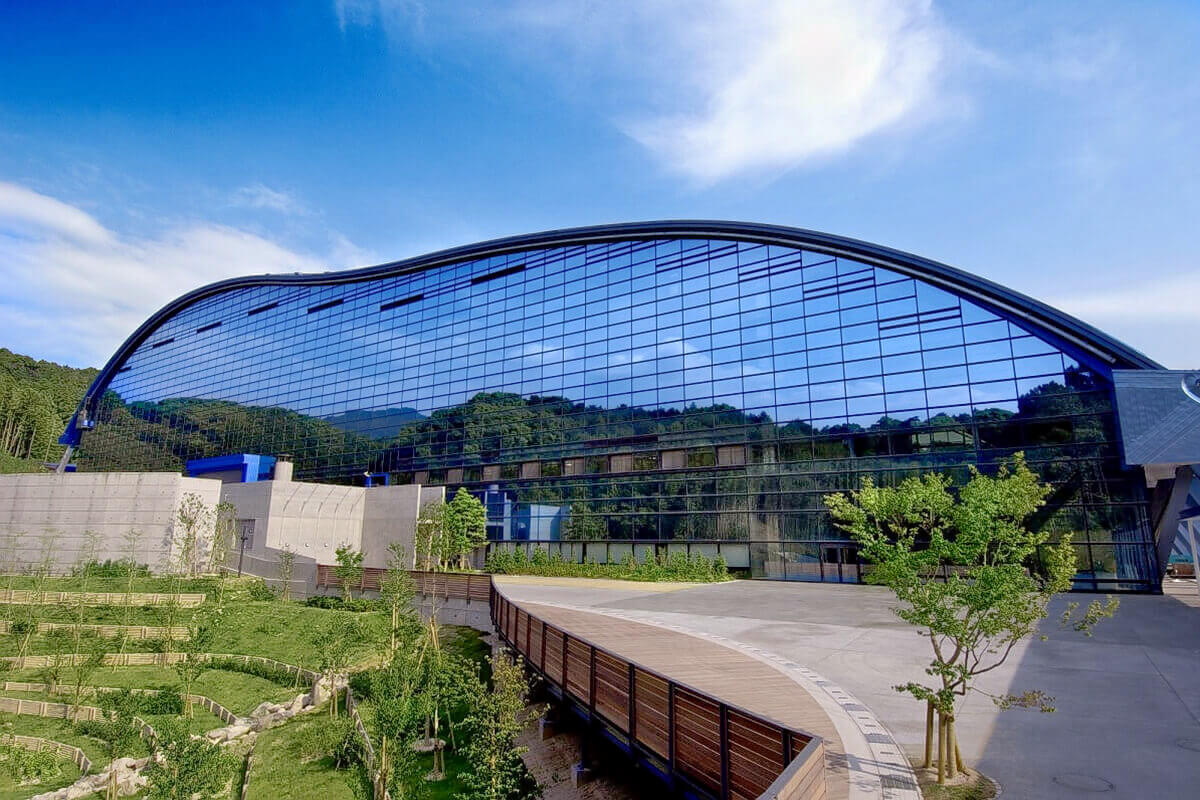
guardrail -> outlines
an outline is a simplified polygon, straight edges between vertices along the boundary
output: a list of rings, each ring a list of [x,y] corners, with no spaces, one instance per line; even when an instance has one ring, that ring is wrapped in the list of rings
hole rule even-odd
[[[37,752],[51,752],[58,756],[71,759],[80,771],[81,775],[89,775],[93,764],[80,748],[52,740],[15,734],[4,734],[0,739],[0,744],[15,744],[25,749]]]
[[[552,692],[574,705],[587,719],[603,726],[613,739],[671,780],[678,780],[696,795],[724,800],[823,800],[826,796],[824,742],[819,738],[730,704],[721,699],[636,664],[541,620],[508,600],[493,586],[491,596],[492,622],[502,638],[524,657],[529,667],[545,678]]]
[[[486,574],[422,571],[410,571],[418,593],[448,599],[459,599],[471,602],[489,602],[491,589],[491,576]],[[360,579],[353,587],[358,590],[378,591],[386,572],[385,568],[364,568]],[[342,588],[342,582],[337,576],[333,565],[317,564],[316,585],[320,588]]]

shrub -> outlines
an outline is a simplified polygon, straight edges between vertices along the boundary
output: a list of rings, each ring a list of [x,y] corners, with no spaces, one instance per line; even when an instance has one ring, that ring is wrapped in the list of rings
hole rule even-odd
[[[259,578],[249,581],[246,587],[247,598],[252,601],[272,601],[277,599],[278,595],[275,589],[268,585],[265,579]]]
[[[63,773],[62,767],[56,755],[50,752],[32,751],[15,744],[0,743],[0,763],[13,781],[23,784],[35,784],[58,777]]]
[[[347,600],[339,596],[314,595],[306,599],[305,606],[330,610],[339,610],[362,613],[374,610],[377,604],[373,601],[362,598]]]
[[[282,686],[293,686],[296,682],[296,673],[286,668],[269,663],[252,660],[244,661],[240,659],[231,657],[217,657],[209,660],[208,664],[211,669],[215,669],[252,675],[265,679]]]
[[[29,619],[22,619],[11,622],[10,631],[14,636],[23,636],[32,633],[36,630],[36,622]]]
[[[530,556],[522,549],[495,549],[488,556],[486,570],[494,574],[521,574],[547,576],[610,578],[649,582],[660,581],[714,582],[729,580],[727,564],[720,555],[710,559],[702,553],[694,553],[690,557],[684,552],[676,552],[667,557],[649,557],[639,562],[632,553],[627,553],[619,563],[599,564],[593,559],[581,563],[565,560],[559,551],[549,555],[544,548],[537,547]]]
[[[100,562],[94,560],[82,566],[76,566],[72,568],[71,575],[75,577],[120,578],[134,577],[139,578],[149,578],[152,574],[147,564],[137,564],[123,560],[115,561],[110,559]]]

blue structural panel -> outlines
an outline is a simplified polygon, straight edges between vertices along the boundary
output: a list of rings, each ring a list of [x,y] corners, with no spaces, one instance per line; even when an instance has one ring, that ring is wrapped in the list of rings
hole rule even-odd
[[[689,546],[693,552],[717,552],[757,577],[855,582],[861,578],[855,550],[830,524],[821,495],[853,488],[867,475],[885,483],[933,469],[964,478],[972,464],[986,469],[1019,450],[1056,490],[1038,524],[1071,537],[1079,552],[1078,588],[1155,591],[1160,581],[1141,470],[1123,464],[1113,402],[1112,371],[1159,368],[1139,352],[1039,302],[942,264],[867,243],[801,230],[743,223],[660,222],[557,231],[490,242],[356,271],[240,278],[203,287],[167,305],[134,333],[105,366],[64,435],[83,469],[178,469],[191,460],[241,452],[291,455],[299,479],[347,483],[416,482],[466,488],[487,500],[491,536],[531,541],[575,552],[570,542],[589,540],[609,557]]]

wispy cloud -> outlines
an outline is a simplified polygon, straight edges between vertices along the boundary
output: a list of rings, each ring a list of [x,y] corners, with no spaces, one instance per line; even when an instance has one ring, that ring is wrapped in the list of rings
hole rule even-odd
[[[475,3],[458,4],[447,21],[411,0],[336,0],[341,24],[381,24],[394,34],[440,35],[437,27],[492,32],[522,59],[538,59],[538,69],[584,82],[589,96],[610,98],[600,103],[615,125],[654,154],[669,169],[704,185],[739,175],[768,175],[845,153],[872,136],[925,121],[939,113],[948,61],[971,48],[945,24],[929,0],[614,0],[561,0],[551,4],[522,0],[487,4],[485,11]]]
[[[268,238],[231,227],[204,222],[181,223],[151,235],[129,236],[112,231],[81,209],[14,183],[0,182],[0,326],[5,329],[7,347],[77,365],[100,365],[148,315],[178,295],[209,282],[241,274],[322,270],[328,267],[315,256],[293,250]],[[343,252],[353,247],[345,241]]]
[[[268,210],[290,215],[307,213],[305,207],[290,193],[272,188],[260,183],[255,183],[235,190],[231,199],[231,204],[236,206],[264,210]]]
[[[1093,289],[1052,299],[1053,305],[1135,346],[1139,343],[1153,344],[1153,351],[1147,354],[1162,361],[1167,368],[1188,369],[1200,368],[1200,350],[1195,343],[1200,340],[1200,329],[1195,308],[1195,298],[1200,297],[1200,269],[1159,276],[1135,283]]]

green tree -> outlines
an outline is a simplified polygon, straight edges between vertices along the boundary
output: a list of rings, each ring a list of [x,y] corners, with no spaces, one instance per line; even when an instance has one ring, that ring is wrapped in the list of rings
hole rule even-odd
[[[43,683],[47,684],[48,692],[52,694],[56,691],[63,677],[71,658],[74,648],[73,636],[69,630],[62,628],[55,628],[47,632],[45,638],[47,653],[47,662],[38,672]]]
[[[342,544],[337,547],[335,554],[337,565],[334,570],[335,574],[342,586],[344,598],[348,600],[353,598],[352,590],[354,585],[360,584],[363,576],[363,567],[364,553],[353,549],[349,544]]]
[[[181,693],[183,715],[191,719],[194,714],[191,691],[195,680],[209,668],[207,655],[217,632],[224,620],[225,610],[221,605],[211,608],[203,608],[194,614],[188,626],[188,636],[182,643],[180,649],[181,658],[172,666],[182,682]]]
[[[200,568],[200,549],[203,535],[212,527],[215,512],[214,508],[208,505],[198,493],[188,493],[184,494],[176,511],[176,517],[172,540],[175,571],[180,575],[195,576]]]
[[[954,726],[956,706],[968,693],[979,690],[976,678],[1001,666],[1017,644],[1036,633],[1053,595],[1068,590],[1076,570],[1074,551],[1067,536],[1052,544],[1048,532],[1031,529],[1030,520],[1051,491],[1028,468],[1020,452],[990,477],[971,467],[970,480],[956,491],[949,477],[933,473],[905,479],[896,487],[878,487],[867,477],[858,491],[824,496],[835,524],[861,545],[863,556],[872,564],[867,581],[890,588],[901,603],[894,612],[929,640],[934,655],[926,671],[931,680],[894,687],[927,704],[925,765],[930,767],[936,714],[938,782],[962,769]],[[1062,623],[1086,634],[1099,619],[1114,614],[1118,602],[1110,597],[1105,604],[1094,600],[1081,615],[1073,602],[1063,615]],[[992,697],[998,707],[1035,707],[1052,712],[1051,698],[1038,691]]]
[[[93,678],[103,664],[108,642],[104,638],[94,635],[89,635],[76,640],[76,649],[66,670],[72,684],[72,711],[77,712],[81,705],[86,692],[94,688]]]
[[[117,691],[105,691],[98,696],[98,705],[107,712],[106,717],[97,724],[88,726],[88,734],[99,738],[104,742],[106,751],[110,761],[133,754],[140,739],[140,723],[137,717],[138,702],[136,697],[130,689],[124,689]],[[105,791],[105,800],[118,800],[117,770],[110,770],[110,778]]]
[[[522,713],[526,707],[529,687],[519,658],[515,661],[503,652],[491,657],[492,683],[491,691],[479,686],[477,703],[464,722],[471,736],[463,752],[471,768],[462,777],[467,790],[458,796],[463,800],[514,800],[532,794],[521,757],[526,749],[516,746],[516,739],[523,727]]]
[[[446,554],[447,560],[457,560],[460,568],[467,568],[467,557],[471,550],[486,543],[486,512],[481,502],[464,488],[460,487],[446,508],[445,520]]]
[[[278,573],[281,586],[280,598],[285,601],[290,599],[291,582],[293,578],[296,554],[285,544],[283,548],[278,552]]]
[[[330,716],[334,718],[338,717],[338,707],[337,694],[334,687],[338,678],[346,673],[365,637],[365,633],[362,626],[354,615],[349,613],[338,613],[325,625],[315,630],[311,640],[316,657],[317,665],[323,680],[330,692]]]
[[[446,545],[447,535],[447,504],[441,501],[435,501],[423,505],[420,509],[416,523],[415,540],[415,555],[414,566],[425,571],[440,570]]]
[[[374,712],[375,728],[380,738],[380,746],[378,752],[376,797],[382,796],[381,789],[386,788],[394,800],[411,800],[420,790],[420,762],[411,744],[418,736],[424,717],[424,709],[418,698],[418,649],[413,646],[394,649],[388,665],[370,674],[371,695]]]
[[[401,641],[413,637],[404,635],[406,630],[411,631],[420,627],[414,604],[417,592],[414,580],[409,572],[407,555],[402,545],[398,542],[391,542],[388,546],[389,557],[386,571],[380,585],[380,593],[390,612],[390,628],[389,653],[394,655]]]
[[[170,719],[164,719],[155,724],[158,737],[156,751],[158,758],[151,760],[144,773],[150,783],[145,796],[148,800],[215,800],[226,796],[239,760],[235,754],[201,737],[192,738],[184,726]]]

